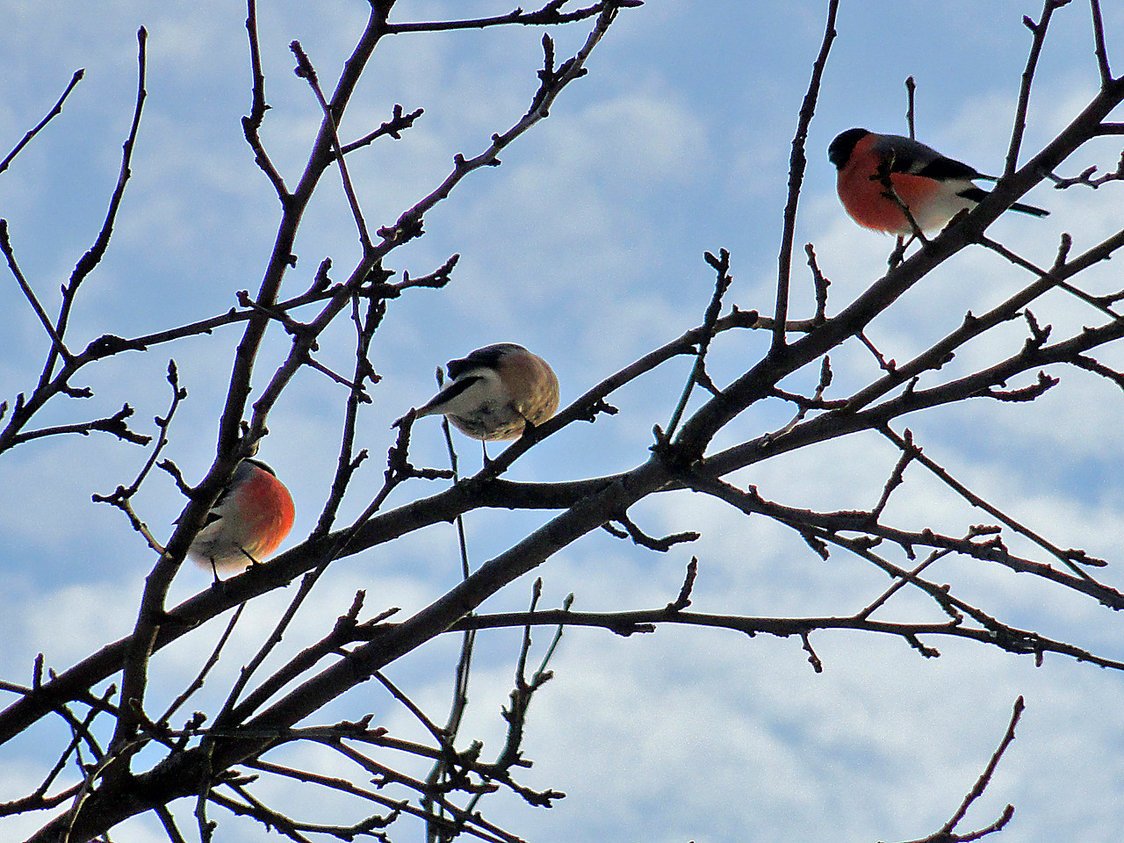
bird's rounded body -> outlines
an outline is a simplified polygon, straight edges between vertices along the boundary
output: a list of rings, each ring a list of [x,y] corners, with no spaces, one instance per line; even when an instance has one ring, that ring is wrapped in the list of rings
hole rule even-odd
[[[189,553],[199,564],[212,567],[216,571],[232,571],[263,560],[274,552],[291,530],[295,514],[292,496],[268,466],[257,460],[245,459],[236,468],[229,486],[225,488],[208,515],[207,522],[192,542]]]
[[[557,377],[546,361],[516,343],[500,343],[478,349],[463,358],[449,361],[447,369],[451,381],[435,396],[415,412],[417,417],[439,414],[445,415],[454,426],[470,437],[485,441],[500,441],[518,438],[528,425],[537,426],[553,416],[559,404],[559,387]]]
[[[861,226],[886,233],[908,235],[914,233],[912,225],[900,206],[888,193],[885,182],[887,175],[899,202],[905,205],[920,230],[929,231],[941,228],[960,212],[974,208],[988,193],[974,183],[974,179],[992,179],[964,163],[944,156],[927,145],[903,136],[877,134],[857,128],[843,132],[834,139],[828,150],[829,159],[837,168],[837,193],[847,213]],[[1010,209],[1038,216],[1047,215],[1044,209],[1016,203]]]

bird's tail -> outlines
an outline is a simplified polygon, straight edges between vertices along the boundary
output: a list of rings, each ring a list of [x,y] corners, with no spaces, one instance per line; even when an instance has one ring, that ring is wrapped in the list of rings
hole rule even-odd
[[[400,428],[412,414],[414,420],[427,416],[438,414],[442,412],[440,408],[444,402],[443,392],[436,396],[420,408],[414,408],[410,412],[394,421],[390,427]]]
[[[1038,217],[1043,217],[1049,215],[1049,211],[1038,207],[1022,203],[1013,203],[1008,209]],[[964,190],[959,192],[959,195],[978,203],[982,201],[989,195],[989,192],[974,185]],[[977,178],[992,178],[985,176],[977,176]]]
[[[1049,211],[1038,207],[1021,203],[1015,203],[1010,206],[1010,210],[1016,211],[1038,217],[1043,217],[1049,215]]]

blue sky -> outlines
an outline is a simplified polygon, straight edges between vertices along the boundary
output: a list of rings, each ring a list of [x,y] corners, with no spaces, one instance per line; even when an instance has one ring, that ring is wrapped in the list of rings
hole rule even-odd
[[[890,840],[923,837],[947,820],[988,759],[1019,693],[1028,704],[1015,744],[968,822],[984,826],[1010,801],[1017,812],[1002,841],[1109,839],[1123,822],[1121,676],[1051,657],[1044,664],[943,641],[941,659],[924,660],[900,641],[831,633],[813,639],[826,671],[813,675],[798,641],[665,629],[627,640],[599,631],[568,631],[529,720],[527,784],[569,793],[551,812],[496,798],[492,818],[535,843],[587,840],[657,841]],[[452,286],[394,301],[371,358],[383,377],[357,442],[379,457],[391,442],[390,422],[432,394],[434,367],[489,341],[517,340],[552,361],[566,400],[700,321],[714,280],[701,255],[724,246],[733,256],[732,304],[770,311],[792,131],[823,28],[824,2],[652,2],[625,13],[547,119],[427,217],[426,235],[393,255],[392,268],[419,276],[460,252]],[[259,283],[276,226],[276,202],[241,137],[249,96],[242,4],[103,2],[95,12],[0,0],[6,90],[0,102],[0,149],[8,149],[43,115],[79,66],[87,73],[63,112],[0,178],[0,206],[25,273],[53,311],[59,285],[95,235],[116,176],[135,89],[135,30],[149,30],[149,97],[125,203],[110,250],[77,305],[73,336],[131,335],[225,311]],[[880,275],[893,241],[855,227],[839,209],[826,144],[849,126],[904,132],[905,76],[917,79],[918,138],[985,171],[1000,171],[1029,36],[1020,19],[1040,12],[1032,2],[845,0],[814,125],[796,243],[815,242],[836,310]],[[146,454],[103,436],[25,444],[0,459],[0,563],[7,586],[0,595],[0,677],[25,682],[37,651],[58,669],[128,630],[151,557],[117,512],[89,501],[133,476]],[[972,403],[908,419],[926,453],[1056,541],[1117,562],[1121,545],[1120,394],[1089,374],[1066,372],[1062,386],[1033,406]],[[632,513],[650,533],[701,529],[699,543],[660,556],[593,534],[542,567],[547,605],[574,591],[580,608],[658,608],[674,597],[690,554],[702,560],[695,609],[768,616],[855,611],[885,586],[879,575],[838,554],[825,564],[773,523],[738,520],[717,503],[681,494],[648,501]],[[351,171],[371,227],[391,222],[446,175],[454,152],[474,153],[521,115],[538,80],[540,28],[395,37],[379,49],[342,128],[352,138],[379,125],[396,102],[427,112],[403,138],[352,156]],[[173,356],[190,395],[177,418],[170,455],[193,480],[210,464],[236,329],[226,331],[108,362],[82,376],[97,398],[47,409],[44,424],[133,405],[140,430],[168,405],[167,358]],[[296,37],[329,81],[363,23],[366,3],[262,3],[260,28],[270,110],[262,137],[279,167],[292,181],[320,116],[304,82],[293,77],[288,43]],[[364,587],[370,608],[425,606],[460,576],[451,527],[340,561],[290,638],[293,649],[318,636]],[[653,423],[666,423],[686,371],[682,363],[614,396],[622,414],[554,436],[517,463],[513,478],[562,481],[628,468],[646,459]],[[332,474],[344,393],[311,371],[297,378],[273,413],[261,454],[291,487],[299,514],[288,548],[311,529]],[[930,275],[870,330],[884,353],[902,360],[1027,282],[1000,260],[977,249]],[[736,478],[785,503],[830,508],[872,506],[896,457],[880,441],[855,439],[760,465]],[[1117,622],[1108,610],[968,562],[949,561],[938,577],[1009,621],[1122,659]],[[1035,150],[1078,112],[1097,84],[1086,6],[1059,10],[1034,93],[1026,147]],[[1050,263],[1063,230],[1083,249],[1120,226],[1119,197],[1110,190],[1058,193],[1042,185],[1028,199],[1053,210],[1046,220],[1000,219],[990,233],[1041,263]],[[337,178],[328,177],[305,219],[286,293],[303,290],[326,255],[342,279],[359,248]],[[498,748],[518,637],[485,634],[465,733]],[[1,283],[0,399],[31,387],[45,343],[14,283]],[[886,515],[955,532],[985,520],[918,473]],[[417,652],[390,673],[439,717],[447,700],[453,639]],[[467,520],[472,558],[480,563],[544,520],[544,515],[478,512]],[[0,801],[20,796],[41,773],[44,729],[0,751]],[[321,722],[372,712],[396,734],[416,736],[416,724],[372,688],[343,698]],[[184,503],[169,480],[155,475],[136,502],[144,520],[164,539]],[[164,693],[174,695],[208,650],[185,641],[155,660]],[[398,2],[399,20],[507,12],[503,2]],[[738,337],[715,348],[715,375],[728,379],[761,354],[765,337]],[[239,652],[253,652],[289,596],[259,600],[238,634]],[[749,411],[716,446],[783,425],[787,410],[767,404]],[[965,349],[949,371],[1010,353],[1022,343],[1017,330]],[[841,393],[872,376],[870,358],[846,349],[833,359]],[[416,426],[412,454],[418,464],[444,464],[438,424]],[[1059,331],[1093,317],[1060,295],[1040,305]],[[1079,152],[1065,173],[1116,163],[1120,146],[1104,141]],[[322,342],[321,360],[345,371],[353,344],[346,324]],[[382,479],[373,459],[343,509],[355,516]],[[207,577],[186,566],[172,589],[175,602],[207,586]],[[164,839],[145,818],[114,833],[124,843]],[[303,791],[272,790],[279,800],[330,813],[334,806]],[[267,340],[259,372],[282,360],[289,343],[281,331]],[[531,584],[520,581],[485,608],[523,607]],[[797,255],[795,304],[810,316],[811,286]],[[224,841],[270,840],[257,827],[229,821]],[[1124,33],[1124,8],[1104,3],[1108,33]],[[585,38],[580,27],[556,33],[561,56]],[[1120,287],[1107,265],[1088,277],[1094,290]],[[0,820],[5,840],[30,831],[20,820]],[[471,465],[478,449],[462,439],[462,458]],[[897,611],[931,611],[906,597]],[[424,488],[396,492],[392,506]]]

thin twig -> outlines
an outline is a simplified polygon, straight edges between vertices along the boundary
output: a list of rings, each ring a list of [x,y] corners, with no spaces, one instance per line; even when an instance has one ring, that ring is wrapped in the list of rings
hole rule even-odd
[[[913,76],[911,75],[905,79],[905,86],[907,93],[907,108],[906,115],[908,134],[909,139],[916,139],[915,110],[915,101],[916,83]]]
[[[306,79],[323,112],[325,121],[330,128],[330,136],[345,193],[359,234],[360,243],[365,254],[374,250],[361,209],[347,167],[338,132],[337,120],[321,89],[315,69],[298,41],[294,41],[289,45],[297,60],[296,76]]]
[[[724,248],[719,250],[718,258],[708,251],[704,257],[716,273],[715,289],[704,315],[702,326],[703,334],[698,344],[695,361],[686,384],[662,438],[666,442],[671,440],[674,435],[688,403],[693,388],[698,383],[709,382],[705,372],[705,361],[710,344],[714,337],[714,330],[720,314],[722,301],[732,281],[732,277],[729,273],[730,253]]]
[[[265,95],[265,79],[262,66],[257,23],[257,0],[247,0],[247,13],[246,26],[249,46],[251,75],[251,103],[250,114],[242,118],[243,131],[247,142],[254,153],[255,161],[273,186],[280,200],[285,201],[291,195],[283,178],[269,157],[260,138],[260,130],[268,107]]]
[[[948,822],[933,834],[909,843],[967,843],[999,831],[1006,826],[1014,814],[1014,807],[1010,804],[1006,805],[997,820],[982,829],[964,834],[954,833],[955,828],[964,818],[971,804],[982,795],[988,786],[1003,755],[1014,739],[1016,727],[1025,708],[1023,697],[1019,695],[1014,704],[1012,714],[1004,735],[981,775]]]
[[[73,74],[63,93],[49,111],[36,126],[29,130],[10,152],[0,162],[0,173],[4,172],[15,158],[53,118],[60,114],[65,101],[76,86],[84,77],[84,69],[78,69]]]
[[[0,219],[0,247],[7,261],[9,268],[40,322],[48,334],[57,353],[66,361],[70,361],[73,356],[67,348],[46,313],[33,290],[23,274],[16,260],[13,248],[10,239],[7,219]]]
[[[176,712],[197,691],[203,687],[207,676],[216,665],[226,644],[229,640],[247,604],[243,603],[236,608],[223,632],[208,658],[194,679],[172,702],[165,711],[156,721],[157,725],[167,725]]]
[[[1100,0],[1090,0],[1090,7],[1095,47],[1095,51],[1102,88],[1107,88],[1113,81],[1106,45],[1103,19],[1100,6]]]
[[[61,309],[54,326],[56,335],[61,338],[65,336],[70,314],[80,285],[99,263],[107,250],[126,185],[131,174],[131,161],[137,138],[144,104],[147,94],[145,87],[147,30],[143,26],[137,31],[138,49],[138,82],[133,118],[123,148],[121,164],[116,185],[112,194],[103,224],[92,246],[78,261],[68,281],[63,287]],[[57,348],[53,346],[47,358],[40,380],[40,386],[49,381],[59,356]]]
[[[1032,84],[1053,12],[1060,5],[1056,0],[1044,0],[1043,10],[1040,19],[1036,22],[1032,21],[1029,16],[1023,16],[1024,25],[1032,32],[1032,41],[1021,80],[1019,95],[1014,117],[1009,147],[1004,167],[1003,175],[1005,179],[1015,172],[1025,129]]]
[[[788,312],[792,252],[795,233],[796,213],[806,162],[805,147],[808,131],[818,99],[820,85],[832,43],[836,35],[835,24],[840,0],[829,0],[825,30],[819,53],[813,65],[811,78],[801,106],[796,130],[793,138],[790,158],[788,192],[784,213],[782,238],[778,262],[778,276],[771,355],[778,353],[786,343],[785,328]]]
[[[443,21],[390,23],[386,27],[389,34],[397,34],[447,31],[465,29],[482,29],[487,27],[509,25],[555,25],[579,21],[593,16],[613,7],[636,7],[642,5],[643,0],[605,0],[585,8],[569,12],[560,12],[560,8],[568,0],[550,0],[541,9],[531,12],[525,12],[518,8],[506,14],[472,19]]]

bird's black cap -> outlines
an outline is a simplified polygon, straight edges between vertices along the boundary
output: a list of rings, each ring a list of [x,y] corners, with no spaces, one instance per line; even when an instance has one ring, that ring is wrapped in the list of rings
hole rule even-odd
[[[849,159],[857,143],[865,137],[870,134],[869,130],[862,128],[852,128],[841,133],[832,141],[828,148],[828,160],[839,169],[843,168]]]

